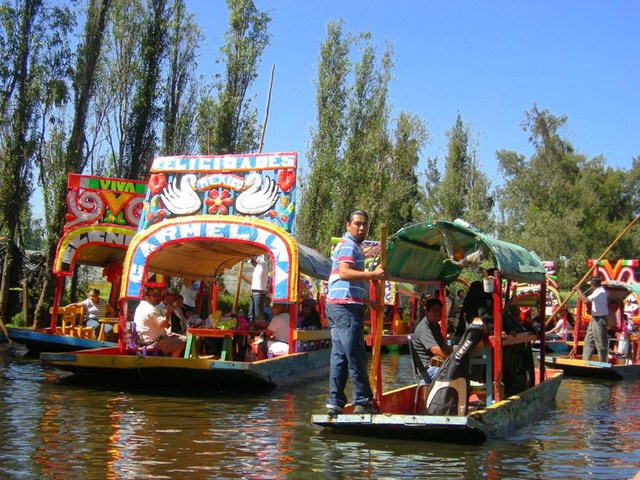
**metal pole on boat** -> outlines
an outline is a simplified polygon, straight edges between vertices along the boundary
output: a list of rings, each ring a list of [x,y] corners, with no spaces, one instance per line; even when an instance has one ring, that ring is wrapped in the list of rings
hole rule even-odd
[[[269,85],[264,119],[261,132],[257,154],[262,152],[263,144],[265,135],[269,112],[272,88],[274,76],[275,68],[275,63],[272,66]],[[234,298],[233,307],[233,312],[237,312],[237,307],[240,291],[240,287],[242,279],[243,267],[243,263],[241,262],[239,267],[236,290]]]
[[[379,281],[379,285],[377,295],[377,299],[380,311],[375,312],[375,326],[373,343],[372,348],[372,362],[370,374],[370,382],[375,391],[374,395],[379,406],[382,393],[382,384],[380,358],[380,353],[381,347],[384,317],[384,297],[386,281]],[[386,228],[386,224],[381,224],[380,251],[380,264],[386,268],[386,239],[387,235]]]
[[[598,267],[600,262],[605,256],[629,229],[640,219],[640,215],[638,215],[627,225],[607,248],[603,252],[593,265],[575,286],[580,286],[591,274],[594,269]],[[574,291],[572,288],[569,293],[554,312],[550,316],[545,323],[545,327],[548,326],[555,317],[561,310],[573,295]]]

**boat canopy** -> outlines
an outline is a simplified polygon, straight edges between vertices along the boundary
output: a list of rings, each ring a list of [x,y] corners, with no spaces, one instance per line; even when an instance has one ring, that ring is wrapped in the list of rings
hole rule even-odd
[[[328,280],[331,270],[332,263],[329,259],[316,250],[298,243],[298,252],[300,272],[309,276],[323,280]]]
[[[607,281],[602,283],[602,285],[607,291],[607,295],[610,300],[624,301],[630,294],[634,294],[640,298],[640,284],[627,283],[616,281]]]
[[[464,267],[460,262],[468,255],[478,252],[500,270],[502,277],[529,284],[541,284],[545,282],[545,269],[537,255],[517,245],[499,240],[482,233],[463,221],[457,220],[453,222],[443,221],[418,223],[404,227],[387,240],[386,255],[386,267],[391,279],[395,279],[416,282],[443,282],[447,285],[455,281]]]

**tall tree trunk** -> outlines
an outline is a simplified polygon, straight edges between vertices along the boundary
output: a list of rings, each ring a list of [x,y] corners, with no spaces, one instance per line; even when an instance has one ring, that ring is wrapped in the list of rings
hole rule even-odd
[[[85,140],[85,130],[87,114],[90,104],[95,83],[96,71],[107,23],[107,14],[112,0],[91,0],[87,10],[87,22],[85,28],[84,42],[79,48],[79,53],[73,85],[75,90],[73,129],[67,147],[64,169],[65,175],[71,172],[82,172],[86,164],[83,152]],[[54,212],[50,212],[48,227],[50,232],[46,262],[46,275],[41,294],[36,307],[36,312],[34,316],[34,324],[39,325],[48,324],[48,306],[55,287],[55,279],[51,273],[55,258],[56,246],[63,229],[66,210],[66,181],[59,181],[52,182],[55,189]]]
[[[1,200],[7,234],[5,241],[7,246],[5,260],[2,271],[2,284],[0,288],[0,320],[4,320],[7,314],[11,274],[14,263],[17,228],[21,212],[28,199],[28,187],[27,182],[30,173],[31,151],[30,142],[27,141],[29,125],[33,110],[33,101],[30,97],[29,72],[29,59],[33,24],[41,6],[41,0],[27,0],[19,14],[19,33],[18,50],[14,60],[14,64],[16,92],[16,105],[12,113],[9,129],[7,156],[2,174],[3,182],[7,181],[2,190]]]

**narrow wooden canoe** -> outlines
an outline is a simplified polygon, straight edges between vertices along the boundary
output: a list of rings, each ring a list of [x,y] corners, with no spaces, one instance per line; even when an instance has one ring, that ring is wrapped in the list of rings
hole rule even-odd
[[[381,414],[352,414],[352,407],[345,408],[345,413],[335,416],[316,414],[312,416],[313,423],[331,432],[408,440],[480,444],[491,438],[503,437],[514,429],[540,417],[553,403],[563,376],[561,371],[547,371],[548,376],[546,380],[519,394],[495,403],[488,407],[473,411],[465,416],[440,416],[422,415],[413,413],[418,385],[413,385],[385,393],[382,398],[383,409]],[[424,402],[425,387],[417,395],[417,403]]]
[[[640,365],[632,364],[634,365],[618,364],[614,365],[597,361],[588,361],[580,359],[574,359],[558,357],[550,357],[546,359],[546,363],[549,367],[563,370],[566,376],[573,377],[579,377],[603,379],[614,380],[620,380],[640,377]]]

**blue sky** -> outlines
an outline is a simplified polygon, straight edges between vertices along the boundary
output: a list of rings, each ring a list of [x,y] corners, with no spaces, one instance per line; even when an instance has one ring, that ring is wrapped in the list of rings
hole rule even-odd
[[[447,145],[445,131],[451,129],[459,112],[478,142],[478,158],[482,169],[496,185],[501,183],[494,153],[503,147],[530,156],[532,149],[520,124],[534,103],[555,115],[568,117],[567,126],[562,132],[579,152],[590,158],[603,154],[611,167],[629,168],[633,157],[640,154],[640,41],[640,2],[632,0],[453,1],[401,0],[255,0],[256,7],[270,14],[272,41],[264,56],[254,90],[261,123],[264,115],[271,66],[275,64],[275,75],[268,123],[263,152],[297,151],[303,166],[310,128],[315,124],[315,77],[320,44],[326,38],[326,22],[340,18],[344,19],[344,31],[370,32],[380,55],[386,40],[393,46],[395,65],[389,96],[395,117],[399,111],[413,112],[426,120],[431,139],[423,154],[422,169],[426,164],[426,158],[437,156],[443,161]],[[214,63],[227,25],[226,1],[220,0],[187,0],[188,8],[195,14],[207,37],[200,60],[202,73],[209,74],[219,71]]]

